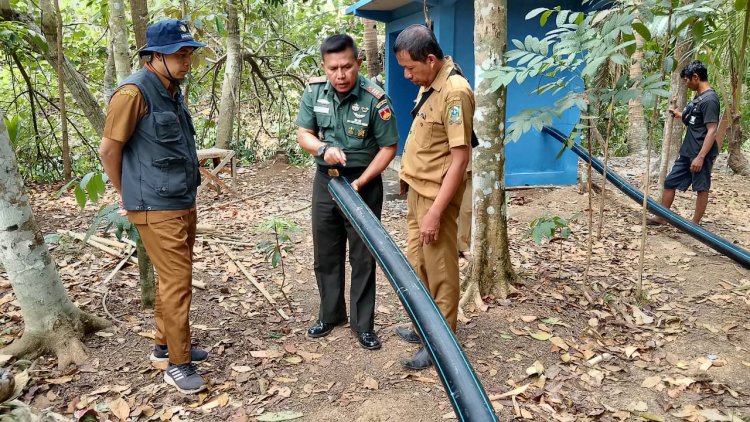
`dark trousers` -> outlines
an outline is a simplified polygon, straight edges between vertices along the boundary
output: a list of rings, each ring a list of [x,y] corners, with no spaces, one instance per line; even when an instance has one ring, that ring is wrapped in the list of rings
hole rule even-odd
[[[339,209],[327,188],[331,177],[316,170],[312,199],[312,223],[314,250],[314,268],[320,296],[319,320],[325,323],[339,323],[346,320],[345,281],[345,264],[347,239],[349,243],[349,258],[352,269],[350,291],[350,325],[352,330],[360,332],[373,330],[374,323],[375,293],[376,288],[375,277],[376,262],[355,230]],[[360,189],[359,194],[377,217],[381,216],[383,197],[382,178],[379,176]],[[348,180],[353,181],[362,173],[356,172],[346,175]]]

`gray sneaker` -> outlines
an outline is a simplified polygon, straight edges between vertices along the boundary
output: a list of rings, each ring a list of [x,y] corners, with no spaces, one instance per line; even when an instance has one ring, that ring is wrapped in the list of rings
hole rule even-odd
[[[164,382],[173,386],[183,394],[192,394],[197,393],[207,388],[206,384],[202,377],[196,373],[195,365],[191,363],[177,365],[169,364],[164,374]]]
[[[168,349],[166,345],[155,345],[152,353],[149,358],[152,362],[161,362],[169,360],[169,356]],[[196,346],[191,346],[191,359],[192,363],[199,363],[207,360],[208,356],[208,352]]]

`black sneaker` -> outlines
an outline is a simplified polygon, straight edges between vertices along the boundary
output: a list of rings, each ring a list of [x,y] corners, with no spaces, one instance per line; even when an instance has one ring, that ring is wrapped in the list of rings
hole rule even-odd
[[[155,345],[152,353],[149,358],[152,362],[159,362],[168,361],[169,357],[168,349],[166,345]],[[208,352],[196,346],[191,346],[191,359],[192,363],[199,363],[207,360],[208,356]]]
[[[206,389],[207,387],[206,383],[200,375],[196,373],[196,366],[191,363],[186,364],[176,365],[169,364],[164,374],[164,382],[173,386],[182,393],[187,394],[194,394]]]

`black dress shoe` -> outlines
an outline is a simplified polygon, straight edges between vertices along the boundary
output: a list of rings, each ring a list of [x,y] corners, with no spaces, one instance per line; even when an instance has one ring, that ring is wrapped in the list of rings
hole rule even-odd
[[[318,321],[307,330],[307,336],[311,338],[317,338],[321,337],[326,336],[331,333],[336,326],[342,323],[326,323]]]
[[[395,330],[396,333],[400,338],[409,343],[416,344],[420,344],[421,340],[419,336],[413,329],[405,327],[397,327]]]
[[[364,348],[370,350],[381,349],[381,343],[377,335],[372,331],[365,331],[363,332],[356,332],[359,344]]]
[[[412,357],[402,360],[401,363],[405,368],[416,370],[420,370],[425,369],[432,366],[432,361],[428,353],[424,347],[421,347]]]

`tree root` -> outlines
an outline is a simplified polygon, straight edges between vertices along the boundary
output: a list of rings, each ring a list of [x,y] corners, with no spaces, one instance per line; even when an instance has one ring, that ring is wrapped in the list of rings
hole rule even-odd
[[[45,354],[57,356],[58,361],[58,369],[65,369],[71,364],[80,365],[88,359],[87,350],[81,339],[86,335],[108,327],[112,324],[103,318],[78,310],[71,316],[60,315],[52,330],[26,330],[20,339],[0,350],[0,354],[8,354],[20,359],[32,360]]]

